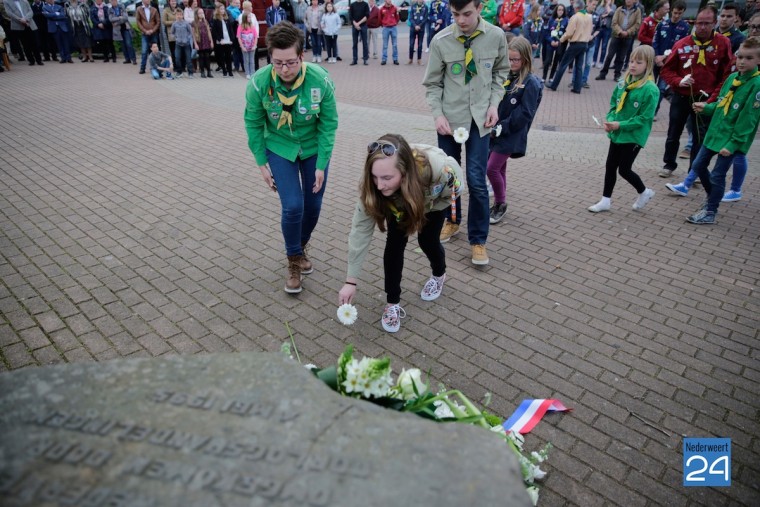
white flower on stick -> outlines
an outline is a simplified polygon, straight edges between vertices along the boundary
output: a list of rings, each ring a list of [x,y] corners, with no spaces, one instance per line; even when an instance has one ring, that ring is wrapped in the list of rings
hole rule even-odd
[[[692,66],[692,59],[688,59],[682,68],[687,69]]]
[[[337,311],[337,316],[339,321],[344,325],[349,326],[353,324],[357,319],[358,314],[357,309],[352,305],[347,303],[340,306]]]
[[[664,55],[665,57],[669,56],[672,52],[672,50],[668,49],[669,50],[665,50]]]
[[[453,131],[453,136],[456,142],[460,144],[464,144],[468,140],[469,136],[469,130],[463,127],[459,127]]]

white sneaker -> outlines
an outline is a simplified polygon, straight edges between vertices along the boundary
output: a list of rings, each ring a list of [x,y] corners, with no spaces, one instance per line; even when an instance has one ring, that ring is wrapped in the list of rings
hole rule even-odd
[[[317,63],[321,63],[322,61],[322,60],[321,56],[318,56],[317,59]]]
[[[317,63],[317,57],[315,56],[313,56],[311,62],[313,63]]]
[[[424,301],[432,301],[438,298],[442,291],[446,276],[445,272],[441,277],[431,276],[424,286],[421,293],[421,299]]]
[[[385,331],[393,333],[399,331],[401,320],[406,317],[406,313],[402,307],[398,304],[387,304],[384,310],[381,320],[381,324]]]
[[[633,204],[632,207],[635,210],[639,210],[643,209],[648,202],[654,197],[655,193],[652,189],[647,188],[644,192],[642,192]]]
[[[602,201],[599,202],[593,205],[588,208],[588,211],[595,213],[601,212],[608,211],[610,210],[611,206],[610,204],[607,204]]]
[[[429,48],[427,48],[423,51],[426,53],[430,52],[429,51]]]

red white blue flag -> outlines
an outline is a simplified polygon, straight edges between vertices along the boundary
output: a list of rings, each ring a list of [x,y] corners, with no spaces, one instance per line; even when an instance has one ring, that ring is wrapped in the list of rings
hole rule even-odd
[[[547,411],[552,412],[563,412],[572,410],[563,405],[559,400],[551,399],[525,399],[517,409],[502,425],[507,432],[512,431],[522,434],[529,433],[543,417]]]

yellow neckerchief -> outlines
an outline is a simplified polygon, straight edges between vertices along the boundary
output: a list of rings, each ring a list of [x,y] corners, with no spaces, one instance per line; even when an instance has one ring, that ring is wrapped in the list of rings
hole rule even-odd
[[[622,109],[626,98],[629,91],[640,87],[644,85],[648,81],[653,81],[653,77],[650,75],[648,79],[641,79],[634,81],[628,81],[632,78],[629,75],[626,81],[627,86],[621,95],[615,111],[618,114]]]
[[[734,96],[734,92],[741,86],[748,81],[759,75],[760,75],[760,70],[756,70],[748,79],[744,81],[739,81],[738,76],[732,81],[730,89],[717,106],[718,108],[723,107],[724,115],[727,115],[729,111],[729,108]]]
[[[296,99],[298,95],[297,91],[304,82],[306,74],[306,63],[302,61],[301,71],[298,77],[289,91],[285,94],[278,91],[277,92],[278,99],[282,102],[283,108],[277,126],[278,131],[286,122],[290,128],[292,125],[292,116],[291,111]],[[274,64],[271,71],[272,88],[276,86],[278,77],[275,71]]]
[[[474,61],[471,45],[472,40],[484,32],[476,29],[469,37],[464,35],[458,36],[457,40],[464,44],[465,52],[465,84],[469,83],[473,76],[477,75],[477,67]]]
[[[712,38],[704,43],[700,43],[693,35],[692,38],[696,46],[699,50],[699,54],[697,59],[697,63],[706,66],[705,50],[712,42]]]

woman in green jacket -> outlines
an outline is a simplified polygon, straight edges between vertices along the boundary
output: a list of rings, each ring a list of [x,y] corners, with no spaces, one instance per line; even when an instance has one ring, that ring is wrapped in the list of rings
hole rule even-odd
[[[402,274],[405,248],[410,236],[416,233],[419,245],[429,260],[433,274],[420,292],[423,301],[432,301],[439,297],[443,289],[446,267],[444,249],[440,241],[440,235],[448,208],[454,204],[462,189],[461,184],[462,170],[455,160],[437,147],[420,144],[409,145],[401,135],[386,134],[368,146],[368,154],[360,184],[360,199],[356,206],[349,237],[348,266],[346,281],[339,293],[339,305],[351,303],[354,297],[362,263],[369,249],[375,225],[383,232],[388,231],[383,258],[387,301],[381,320],[382,327],[389,332],[397,332],[405,313],[400,304]]]
[[[248,84],[244,117],[249,146],[266,185],[279,195],[282,207],[281,224],[288,261],[288,276],[284,290],[292,294],[302,292],[301,275],[313,272],[312,262],[306,257],[305,248],[319,219],[329,163],[333,149],[338,120],[333,82],[323,67],[303,62],[304,33],[286,20],[269,28],[266,38],[271,64],[258,70]]]
[[[632,207],[636,210],[641,210],[656,193],[652,190],[646,187],[639,176],[632,170],[633,163],[640,150],[645,144],[650,133],[659,97],[659,90],[653,79],[654,51],[651,46],[641,45],[634,50],[630,58],[628,71],[618,83],[611,98],[610,108],[603,126],[610,139],[610,145],[608,153],[602,199],[587,209],[595,213],[610,210],[612,193],[616,182],[617,173],[634,187],[639,195]]]

